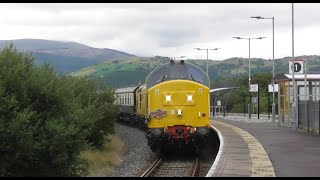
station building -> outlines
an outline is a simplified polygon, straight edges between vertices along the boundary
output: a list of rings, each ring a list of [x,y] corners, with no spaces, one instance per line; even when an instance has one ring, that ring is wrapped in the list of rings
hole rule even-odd
[[[301,129],[305,129],[308,131],[312,131],[319,135],[319,129],[320,123],[319,119],[320,115],[319,107],[320,97],[320,74],[295,74],[294,76],[296,87],[297,92],[296,103],[298,110],[298,127]],[[292,113],[293,91],[293,80],[292,82],[293,74],[277,74],[273,79],[274,83],[278,85],[277,100],[278,98],[278,125],[285,126],[292,127]]]

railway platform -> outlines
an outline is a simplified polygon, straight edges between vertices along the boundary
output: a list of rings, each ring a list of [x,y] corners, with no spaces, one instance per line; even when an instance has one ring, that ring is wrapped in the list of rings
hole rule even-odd
[[[223,176],[248,177],[257,176],[272,177],[276,176],[283,177],[315,177],[320,176],[320,136],[306,132],[302,130],[293,130],[288,127],[280,127],[277,123],[273,123],[269,121],[249,120],[233,118],[231,119],[218,117],[211,120],[211,124],[219,135],[221,143],[217,158],[207,176],[212,177]]]

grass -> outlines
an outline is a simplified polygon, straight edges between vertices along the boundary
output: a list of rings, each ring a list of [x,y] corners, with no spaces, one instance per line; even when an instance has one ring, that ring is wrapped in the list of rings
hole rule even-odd
[[[116,136],[112,136],[110,142],[106,144],[102,150],[89,150],[84,152],[83,155],[88,159],[89,163],[89,176],[96,177],[111,176],[114,168],[121,163],[123,154],[124,154],[124,144],[120,139],[120,138]]]
[[[96,71],[95,68],[90,66],[90,67],[83,68],[83,69],[79,71],[73,72],[69,75],[73,76],[76,76],[81,77],[89,75],[95,72]]]

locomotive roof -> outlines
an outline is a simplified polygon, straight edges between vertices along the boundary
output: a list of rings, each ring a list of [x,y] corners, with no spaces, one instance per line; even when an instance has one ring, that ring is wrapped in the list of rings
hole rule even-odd
[[[140,86],[132,86],[128,87],[125,87],[116,89],[115,92],[116,93],[126,93],[135,92],[133,91],[139,87]]]
[[[181,79],[185,79],[194,81],[202,84],[208,87],[210,86],[210,81],[208,76],[202,69],[195,65],[187,62],[184,62],[182,59],[179,63],[173,60],[172,61],[164,64],[158,67],[151,72],[148,76],[146,82],[146,88],[148,89],[153,86],[159,83],[170,80]]]

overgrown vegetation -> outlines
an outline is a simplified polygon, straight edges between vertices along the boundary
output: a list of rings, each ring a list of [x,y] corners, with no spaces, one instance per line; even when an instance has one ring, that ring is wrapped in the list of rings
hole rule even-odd
[[[0,176],[84,176],[88,174],[88,161],[80,154],[89,148],[98,149],[104,147],[104,142],[108,142],[107,136],[114,133],[114,123],[117,110],[113,103],[114,101],[113,90],[105,85],[100,83],[98,88],[97,83],[89,79],[73,77],[62,74],[57,75],[52,67],[46,64],[41,66],[35,66],[31,54],[18,52],[14,46],[11,44],[0,50],[0,152],[1,156],[0,161]]]
[[[122,157],[124,153],[125,149],[124,143],[121,140],[118,136],[114,136],[110,137],[111,141],[103,146],[103,148],[99,149],[90,149],[82,153],[84,154],[82,155],[88,159],[89,165],[89,172],[90,172],[88,176],[97,177],[102,177],[111,176],[113,170],[115,166],[119,165],[122,161]]]

